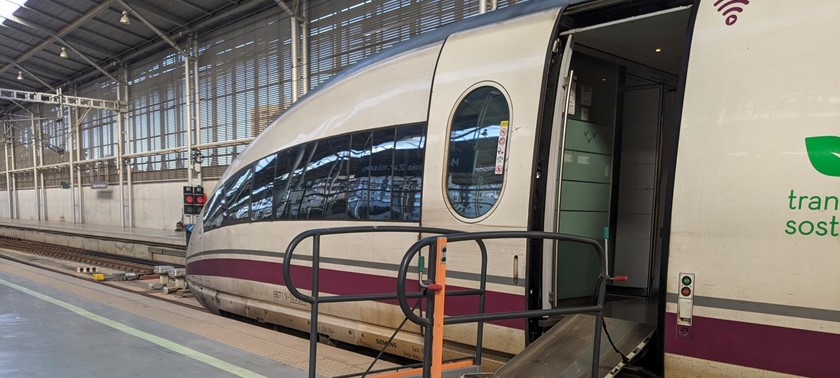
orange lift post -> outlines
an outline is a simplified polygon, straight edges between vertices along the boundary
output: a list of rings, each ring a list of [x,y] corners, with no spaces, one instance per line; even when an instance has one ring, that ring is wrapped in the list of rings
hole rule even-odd
[[[435,274],[435,282],[428,285],[428,290],[434,291],[434,302],[435,306],[433,316],[432,344],[431,367],[431,377],[441,377],[444,370],[465,368],[473,365],[473,361],[467,360],[455,361],[448,363],[443,362],[444,319],[446,274],[446,253],[447,237],[438,237],[436,245]],[[406,370],[375,375],[376,378],[393,378],[417,376],[423,373],[422,368],[415,368]]]

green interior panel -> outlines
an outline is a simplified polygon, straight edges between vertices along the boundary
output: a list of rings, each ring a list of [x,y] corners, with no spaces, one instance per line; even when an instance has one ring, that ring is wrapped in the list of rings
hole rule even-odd
[[[572,211],[581,212],[582,216],[588,212],[598,212],[609,213],[609,199],[611,195],[611,188],[610,184],[571,181],[563,183],[563,191],[561,201],[561,216],[563,211]],[[570,213],[570,217],[574,217],[575,213]],[[608,201],[603,201],[605,197]],[[601,228],[605,227],[602,223]],[[598,238],[601,234],[599,231]]]
[[[600,240],[603,235],[603,229],[609,221],[609,212],[569,211],[561,211],[560,224],[561,232],[567,234],[592,238]]]
[[[567,149],[564,158],[563,176],[565,180],[571,180],[606,184],[610,184],[612,175],[612,156],[585,152],[573,151]]]
[[[563,152],[563,172],[560,205],[559,232],[602,240],[604,228],[609,226],[611,203],[612,167],[614,143],[614,128],[616,111],[618,66],[583,55],[575,55],[571,64],[576,76],[574,114],[570,114],[567,125],[565,148]],[[592,295],[601,264],[591,246],[579,244],[559,245],[556,263],[558,285],[554,289],[558,301]]]
[[[612,126],[608,127],[599,124],[570,119],[568,121],[568,130],[566,134],[566,150],[597,153],[605,155],[612,155],[613,141],[613,133]]]

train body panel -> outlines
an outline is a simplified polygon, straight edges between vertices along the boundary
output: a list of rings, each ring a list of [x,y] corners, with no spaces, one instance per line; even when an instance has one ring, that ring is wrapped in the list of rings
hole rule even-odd
[[[293,236],[314,228],[366,225],[427,226],[469,231],[534,230],[556,231],[602,240],[609,249],[615,275],[633,271],[632,282],[610,285],[610,292],[659,300],[658,361],[665,375],[720,375],[789,374],[829,376],[829,362],[840,341],[840,298],[832,289],[838,286],[838,212],[840,85],[832,71],[840,46],[815,42],[814,36],[840,37],[834,15],[840,13],[838,2],[821,0],[796,8],[783,2],[647,2],[651,7],[593,1],[565,16],[563,1],[531,2],[509,8],[531,9],[526,15],[507,9],[475,28],[454,31],[427,44],[363,66],[303,98],[258,137],[224,174],[188,247],[188,277],[205,307],[307,331],[308,307],[290,296],[281,273],[284,249]],[[587,273],[600,266],[571,249],[510,240],[489,242],[488,312],[558,307],[591,295]],[[322,238],[321,292],[332,294],[393,292],[400,260],[407,248],[425,234],[374,234]],[[323,305],[319,332],[340,341],[374,347],[383,345],[403,316],[391,302]],[[516,320],[489,323],[484,346],[501,353],[519,353],[535,333],[535,322]],[[479,270],[474,245],[453,242],[448,249],[448,285],[475,288]],[[311,242],[300,244],[291,270],[297,287],[310,289]],[[396,354],[421,359],[422,339],[413,325],[397,339]],[[690,51],[672,53],[666,62],[650,51],[660,42],[681,51],[674,34],[684,35]],[[447,339],[466,344],[474,343],[474,326],[447,327]],[[447,314],[473,313],[478,302],[459,298],[447,303]],[[587,281],[568,293],[559,290],[570,277]],[[260,179],[259,168],[272,166],[274,176]],[[691,285],[683,284],[684,273],[692,274]]]
[[[328,85],[330,90],[315,91],[304,97],[267,128],[242,154],[241,158],[235,160],[220,181],[227,179],[229,174],[235,172],[241,167],[280,149],[324,137],[380,127],[421,122],[426,122],[432,77],[442,42],[436,42],[392,57],[354,72]]]
[[[813,290],[813,282],[807,279],[762,279],[766,273],[812,261],[823,261],[825,265],[814,266],[809,274],[830,276],[829,266],[840,263],[840,255],[830,252],[837,244],[838,226],[830,236],[834,203],[823,198],[837,195],[836,178],[819,173],[809,162],[806,138],[837,134],[840,114],[837,110],[840,88],[835,80],[825,80],[833,61],[840,57],[840,47],[800,43],[808,35],[840,35],[830,16],[819,18],[815,14],[833,14],[840,9],[832,2],[820,13],[816,5],[795,12],[780,4],[764,4],[750,8],[750,18],[735,27],[720,29],[720,15],[704,6],[698,17],[689,69],[681,129],[671,236],[671,268],[688,268],[687,264],[710,264],[695,266],[711,274],[704,290],[709,296],[725,298],[751,297],[754,301],[771,303],[781,300],[779,293],[788,292],[783,303],[797,306],[840,308],[840,297],[828,298]],[[809,25],[786,26],[773,16],[784,11],[789,18],[810,17]],[[826,230],[808,226],[793,233],[788,220],[798,224],[806,220],[828,226]],[[782,270],[776,274],[797,276],[803,273]],[[720,285],[738,276],[739,285]],[[778,43],[788,46],[784,54],[777,53]],[[778,34],[779,38],[767,38],[766,33]],[[822,201],[818,206],[810,200],[817,197]],[[730,261],[731,265],[719,266],[720,261]],[[773,259],[767,259],[765,253],[772,253]]]
[[[811,138],[838,138],[840,83],[834,73],[840,50],[837,44],[817,42],[814,38],[832,40],[840,36],[836,18],[840,5],[833,1],[815,1],[799,8],[783,2],[751,2],[731,26],[713,3],[705,0],[698,6],[685,89],[673,202],[668,269],[668,311],[666,351],[680,355],[800,375],[830,376],[829,360],[840,355],[839,296],[821,289],[840,285],[836,267],[840,266],[837,196],[840,178],[820,172],[815,159],[832,157],[828,149],[809,145]],[[693,314],[696,318],[690,328],[691,338],[680,338],[676,320],[680,273],[695,273]],[[668,364],[676,367],[691,360],[678,358]]]
[[[428,186],[424,186],[422,225],[455,229],[469,232],[499,230],[526,230],[528,226],[529,204],[532,195],[529,183],[533,180],[533,160],[546,57],[551,46],[559,9],[555,9],[450,36],[445,43],[434,79],[434,95],[430,106],[429,135],[426,164]],[[493,170],[491,180],[496,180],[495,186],[483,186],[474,180],[465,184],[463,176],[480,170],[474,167],[482,154],[481,148],[467,149],[467,153],[479,156],[473,159],[452,146],[458,137],[457,122],[462,106],[473,94],[490,87],[508,107],[508,114],[497,122],[505,127],[499,133],[506,133],[506,142],[490,141],[489,158],[483,161],[483,168]],[[520,240],[498,240],[487,242],[490,255],[488,273],[493,281],[506,283],[519,297],[507,306],[511,310],[526,310],[527,244]],[[477,272],[477,250],[470,245],[459,244],[449,246],[448,266]],[[508,351],[522,349],[526,338],[522,333],[508,339]],[[474,164],[465,170],[463,164]]]
[[[428,154],[434,158],[426,159],[430,180],[437,180],[424,188],[424,225],[470,230],[508,229],[523,230],[527,228],[528,216],[527,204],[531,196],[529,183],[532,179],[536,127],[543,82],[543,75],[547,52],[553,39],[552,33],[559,13],[555,10],[540,13],[524,19],[511,20],[504,23],[451,36],[446,42],[439,61],[434,83],[434,94],[430,109]],[[449,139],[455,132],[451,127],[457,104],[461,104],[467,94],[481,87],[498,88],[510,108],[508,123],[507,150],[503,152],[504,165],[497,176],[503,176],[500,193],[494,204],[482,215],[466,217],[453,208],[458,202],[446,198],[452,183],[447,181],[446,168],[453,170],[458,159],[462,165],[463,156],[453,154]],[[492,44],[483,43],[491,39]]]
[[[264,238],[266,234],[277,233],[270,223],[255,223],[228,233],[224,227],[204,235],[205,241],[217,245],[233,239],[232,247],[208,250],[193,255],[188,263],[191,285],[200,288],[196,294],[203,302],[211,301],[224,311],[262,320],[287,317],[280,325],[305,325],[309,317],[300,318],[301,311],[309,308],[289,294],[282,278],[282,254],[286,231],[290,237],[311,228],[342,226],[340,222],[291,222],[278,238]],[[404,252],[417,238],[418,234],[379,234],[375,235],[324,237],[321,242],[322,259],[320,286],[322,292],[341,295],[356,294],[391,293],[396,286],[396,271]],[[335,322],[351,322],[354,333],[366,323],[377,326],[370,330],[386,330],[396,328],[404,317],[395,305],[383,303],[366,302],[360,303],[325,305],[321,307],[325,329],[336,328]],[[495,303],[487,308],[497,311],[512,311],[520,308],[510,306],[514,303],[522,303],[521,285],[509,285],[501,278],[490,275],[488,287],[488,299]],[[523,340],[521,322],[507,322],[502,324],[489,324],[485,332],[488,347],[498,350],[514,352],[508,339]],[[292,272],[297,287],[307,291],[310,287],[311,263],[311,243],[303,242],[297,250]],[[454,259],[450,282],[451,287],[474,287],[475,273],[465,269],[475,269],[475,259]],[[474,342],[475,326],[467,325],[458,327],[448,334],[449,339],[465,343]],[[447,313],[454,314],[474,313],[477,303],[474,299],[450,304]],[[367,337],[387,340],[390,334],[384,331]],[[218,300],[215,292],[222,293],[226,300]],[[281,310],[281,314],[264,312]],[[408,326],[405,330],[412,331],[416,327]],[[520,342],[517,348],[522,349],[524,343]],[[336,340],[351,342],[341,338]]]
[[[429,92],[434,88],[432,113],[446,107],[427,127],[423,168],[422,217],[419,223],[401,223],[472,231],[504,228],[522,230],[527,217],[528,186],[505,184],[530,180],[533,160],[534,134],[544,63],[558,14],[558,8],[455,34],[446,40],[443,54],[436,63],[441,44],[422,47],[369,66],[344,78],[307,97],[288,111],[261,135],[235,162],[219,182],[237,181],[231,177],[274,151],[331,136],[402,124],[425,124],[430,104]],[[280,278],[282,256],[280,252],[293,236],[307,229],[359,224],[351,221],[314,220],[282,222],[282,233],[277,233],[278,222],[249,222],[222,226],[225,220],[208,230],[200,227],[192,246],[188,266],[192,283],[206,292],[230,298],[219,309],[254,318],[261,307],[283,308],[278,303],[296,308]],[[448,132],[457,101],[481,84],[494,90],[508,107],[505,128],[510,131],[508,151],[501,156],[502,172],[489,174],[502,179],[492,190],[492,198],[499,203],[477,220],[457,216],[448,210],[442,218],[440,212],[452,203],[446,200],[447,173],[442,148],[449,145]],[[418,238],[418,234],[378,234],[369,236],[335,236],[322,239],[322,291],[342,295],[342,283],[353,282],[369,292],[395,286],[396,269],[403,252]],[[488,268],[489,311],[517,311],[525,308],[525,243],[516,241],[500,241],[487,244],[490,251],[495,253]],[[392,305],[324,306],[325,319],[349,319],[360,327],[366,323],[394,328],[403,318],[397,307]],[[525,346],[524,321],[512,320],[488,324],[484,343],[489,349],[516,354]],[[453,245],[450,249],[450,286],[476,287],[480,265],[476,264],[477,249],[466,245]],[[474,342],[475,325],[454,326],[446,338],[468,344]],[[475,313],[478,304],[474,298],[447,306],[451,313]],[[309,274],[310,259],[295,260],[294,268],[302,277]],[[489,34],[511,50],[490,48],[480,42]],[[494,169],[498,141],[494,140],[482,153],[492,158],[490,169]],[[300,256],[310,255],[311,244],[304,242],[297,250]],[[474,69],[489,61],[498,63],[490,71]],[[500,195],[501,185],[509,185],[506,195]],[[222,197],[226,189],[220,185],[218,191]],[[208,206],[211,213],[214,206],[212,197]],[[489,137],[499,139],[496,129]],[[431,77],[437,63],[435,81]],[[527,38],[529,43],[516,43]],[[277,239],[264,237],[277,234]],[[387,340],[387,334],[377,336]]]

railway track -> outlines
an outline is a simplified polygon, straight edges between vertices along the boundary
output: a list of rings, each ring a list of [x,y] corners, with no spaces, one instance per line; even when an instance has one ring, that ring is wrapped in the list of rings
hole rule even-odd
[[[116,256],[69,247],[10,238],[0,237],[0,250],[5,249],[29,254],[33,254],[58,259],[83,263],[99,267],[105,267],[117,270],[134,272],[139,276],[152,274],[154,265],[162,265],[151,261],[121,256]],[[98,281],[99,284],[135,294],[163,301],[196,310],[207,312],[202,306],[188,304],[161,296],[120,285],[120,281]],[[0,251],[1,258],[45,270],[81,279],[89,280],[89,276],[83,277],[76,272],[59,269],[5,254]]]
[[[148,274],[152,274],[154,265],[159,265],[151,261],[127,257],[110,255],[67,246],[56,245],[11,238],[0,237],[0,248],[4,248],[49,257],[78,262],[100,267],[105,267],[124,271],[133,272],[139,275]]]

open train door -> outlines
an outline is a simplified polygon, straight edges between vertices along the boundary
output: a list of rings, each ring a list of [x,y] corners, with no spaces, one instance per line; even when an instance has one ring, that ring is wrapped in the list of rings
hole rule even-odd
[[[617,342],[627,352],[649,339],[658,322],[657,313],[660,295],[660,278],[664,265],[662,228],[671,190],[668,179],[673,157],[665,153],[674,142],[668,137],[677,132],[678,87],[692,8],[691,1],[651,3],[644,7],[631,3],[599,8],[569,7],[561,23],[567,29],[558,31],[546,85],[546,92],[537,159],[536,175],[543,182],[536,183],[530,228],[580,236],[601,240],[608,253],[607,270],[611,275],[629,275],[629,281],[609,283],[607,316],[632,322],[625,334],[616,337],[617,331],[609,329]],[[585,303],[592,298],[592,283],[597,280],[601,261],[573,244],[545,243],[537,252],[533,246],[529,276],[542,278],[529,286],[534,294],[529,301],[530,308],[554,308]],[[548,330],[560,319],[539,319],[528,324],[532,340],[541,335],[553,337]],[[571,342],[568,337],[555,336],[567,343]],[[581,340],[581,350],[588,341]]]
[[[556,90],[549,119],[543,118],[543,131],[551,134],[540,147],[539,175],[545,178],[543,193],[536,193],[535,198],[544,198],[545,204],[533,207],[539,211],[532,220],[533,228],[602,240],[608,252],[608,271],[613,274],[630,276],[629,281],[611,284],[613,293],[644,298],[656,297],[661,267],[661,226],[665,199],[668,192],[665,150],[668,136],[676,130],[676,94],[690,10],[690,6],[679,6],[638,14],[631,8],[624,10],[629,16],[575,28],[558,33],[552,76],[546,86]],[[556,245],[545,245],[541,265],[542,308],[553,307],[591,297],[591,286],[587,282],[597,278],[599,263],[587,253]],[[585,20],[599,19],[596,15],[587,15]],[[573,14],[568,23],[576,24],[576,18]],[[623,12],[613,10],[610,15]]]

